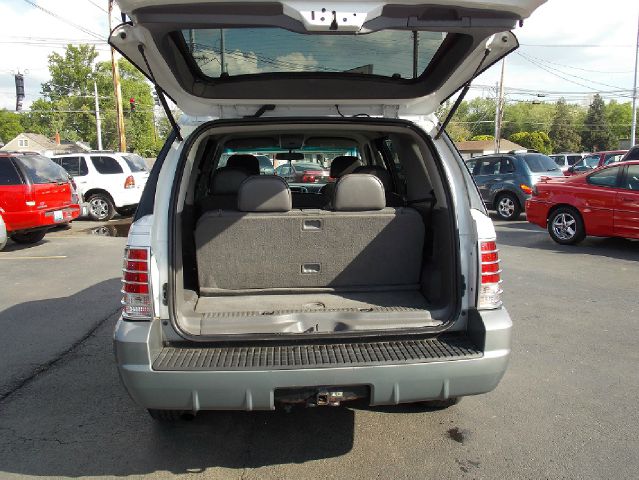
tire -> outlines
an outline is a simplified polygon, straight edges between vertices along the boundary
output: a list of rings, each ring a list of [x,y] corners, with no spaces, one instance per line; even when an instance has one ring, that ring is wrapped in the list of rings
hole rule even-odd
[[[107,221],[112,219],[115,214],[115,208],[112,200],[109,195],[101,193],[91,194],[88,200],[89,206],[89,217],[95,221]]]
[[[515,195],[510,193],[502,193],[504,194],[499,194],[494,203],[495,209],[499,217],[504,220],[511,221],[518,219],[522,210],[519,201]]]
[[[435,400],[420,402],[417,404],[420,406],[430,410],[441,410],[449,408],[460,403],[463,397],[452,397],[445,400]]]
[[[583,220],[579,212],[571,207],[565,206],[558,208],[552,212],[548,219],[547,227],[550,237],[557,243],[563,245],[574,245],[582,241],[586,235]]]
[[[1,237],[0,238],[0,251],[2,251],[6,245],[7,243],[7,237],[5,236]]]
[[[126,207],[122,208],[116,208],[116,211],[120,216],[127,217],[134,215],[136,211],[137,207]]]
[[[44,238],[46,234],[46,230],[38,230],[33,232],[21,233],[15,233],[10,235],[10,237],[14,242],[22,244],[31,244],[36,243],[40,241]]]
[[[162,422],[175,422],[180,420],[189,418],[184,411],[178,410],[168,410],[152,409],[148,409],[149,414],[154,420]]]

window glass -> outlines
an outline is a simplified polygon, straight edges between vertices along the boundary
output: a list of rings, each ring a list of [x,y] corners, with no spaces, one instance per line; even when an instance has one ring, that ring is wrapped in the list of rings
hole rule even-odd
[[[623,187],[634,191],[639,191],[639,165],[630,165],[628,167],[626,181],[626,185]]]
[[[596,168],[598,165],[600,160],[600,156],[598,155],[591,155],[586,157],[580,162],[580,166],[585,166],[591,168]]]
[[[474,169],[476,162],[477,164],[476,160],[468,160],[470,161],[466,161],[465,163],[469,171],[470,172],[472,173]]]
[[[68,182],[68,175],[64,169],[46,157],[39,155],[24,155],[16,158],[16,160],[22,164],[30,181],[34,184],[40,184],[64,182]]]
[[[581,156],[573,155],[572,156],[568,156],[568,165],[572,166],[573,165],[577,162],[581,160],[582,157]]]
[[[491,158],[487,158],[477,162],[477,166],[476,167],[477,171],[476,175],[495,175],[499,174],[501,167],[501,159],[498,157]]]
[[[512,159],[508,158],[502,158],[501,166],[500,171],[501,174],[505,174],[514,173],[516,169]]]
[[[552,159],[545,155],[541,154],[528,154],[524,156],[524,160],[528,166],[531,171],[535,173],[543,172],[558,171],[559,169],[556,164]]]
[[[124,173],[122,168],[119,164],[114,158],[105,156],[92,156],[91,159],[96,170],[101,174],[117,174]]]
[[[619,167],[611,167],[598,172],[594,173],[588,177],[588,183],[599,186],[609,187],[613,187],[617,186],[617,181],[618,177]]]
[[[565,165],[564,155],[558,155],[556,156],[550,156],[550,158],[552,158],[559,167],[561,167]]]
[[[127,164],[132,172],[136,172],[147,171],[147,166],[145,160],[140,156],[136,154],[129,154],[122,156]]]
[[[604,165],[607,165],[611,163],[619,162],[623,156],[623,154],[619,153],[615,154],[607,154],[605,157]]]
[[[62,158],[58,158],[53,160],[57,163],[63,168],[71,175],[75,177],[78,176],[83,176],[88,174],[87,166],[84,158],[80,157],[64,157]]]
[[[19,175],[11,161],[11,159],[7,157],[3,158],[0,158],[0,185],[18,185],[22,183]]]
[[[631,160],[639,160],[639,146],[635,146],[625,155],[624,160],[624,161]]]

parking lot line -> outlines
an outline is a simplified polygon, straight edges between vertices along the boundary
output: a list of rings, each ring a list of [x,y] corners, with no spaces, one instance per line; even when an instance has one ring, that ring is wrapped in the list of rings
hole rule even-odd
[[[0,255],[0,260],[21,260],[44,259],[62,259],[69,258],[65,255],[39,256],[11,256],[7,254]]]

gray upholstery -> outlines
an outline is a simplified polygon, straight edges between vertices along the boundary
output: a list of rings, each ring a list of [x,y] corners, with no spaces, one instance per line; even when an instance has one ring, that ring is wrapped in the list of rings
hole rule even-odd
[[[227,161],[226,166],[230,167],[241,168],[245,170],[249,175],[259,175],[260,173],[259,160],[254,155],[246,154],[234,154],[229,157]]]
[[[352,173],[357,167],[361,165],[358,157],[352,156],[338,156],[331,162],[330,171],[330,176],[334,178],[339,178],[347,174]]]
[[[251,176],[244,180],[240,186],[238,194],[238,201],[237,206],[239,211],[246,212],[287,212],[291,210],[292,206],[291,192],[286,181],[280,177],[273,175],[266,176]]]
[[[385,191],[393,191],[392,181],[390,175],[386,169],[380,166],[374,165],[363,165],[356,168],[353,172],[354,173],[368,174],[373,175],[379,179],[382,183]]]
[[[380,179],[372,175],[366,174],[348,174],[339,179],[335,187],[332,203],[333,210],[338,211],[363,211],[380,210],[386,207],[386,202],[384,188]]]
[[[226,166],[215,171],[212,177],[209,188],[209,193],[212,195],[237,195],[241,184],[249,176],[244,169],[234,167]]]
[[[343,291],[374,289],[415,288],[419,285],[424,239],[424,224],[418,212],[410,208],[385,208],[377,211],[357,212],[332,212],[320,210],[294,210],[282,213],[248,213],[228,211],[207,212],[198,221],[195,232],[200,293],[204,295],[219,295],[257,290],[287,292],[303,289],[333,289]]]

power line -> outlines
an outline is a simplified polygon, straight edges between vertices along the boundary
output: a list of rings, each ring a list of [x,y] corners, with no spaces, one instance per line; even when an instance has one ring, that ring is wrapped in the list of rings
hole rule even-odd
[[[558,63],[543,59],[527,54],[529,57],[545,63],[563,67],[566,68],[582,71],[591,73],[612,74],[622,74],[633,73],[633,71],[616,71],[604,70],[606,71],[598,70],[594,70],[582,68],[560,63]]]
[[[30,0],[22,0],[33,7],[38,9],[59,20],[80,30],[85,33],[90,35],[96,38],[101,39],[104,37],[96,33],[70,21],[43,7]]]
[[[634,45],[628,44],[571,44],[531,44],[521,43],[520,46],[531,47],[559,48],[619,48],[634,47]]]

